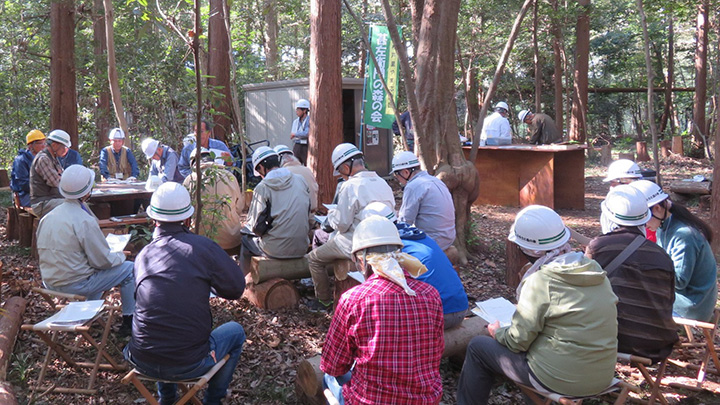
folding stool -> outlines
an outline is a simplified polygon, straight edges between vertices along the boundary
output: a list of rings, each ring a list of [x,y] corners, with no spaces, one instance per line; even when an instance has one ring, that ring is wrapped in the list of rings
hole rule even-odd
[[[614,378],[608,388],[595,395],[580,397],[567,396],[553,392],[536,390],[535,388],[519,384],[517,384],[521,391],[526,395],[537,405],[548,405],[554,402],[564,405],[581,405],[584,399],[593,398],[620,390],[620,393],[614,404],[617,405],[625,404],[630,391],[639,392],[639,388],[622,380]]]
[[[720,320],[720,309],[715,308],[711,322],[704,322],[678,317],[674,317],[674,321],[679,325],[684,327],[688,338],[688,342],[679,344],[679,348],[695,348],[704,349],[701,359],[701,364],[696,379],[698,389],[702,385],[711,360],[714,365],[716,373],[720,372],[720,364],[714,342]],[[684,368],[696,368],[697,366],[674,359],[669,359],[671,363]],[[704,337],[704,342],[696,341],[693,334],[693,328],[698,328],[702,333]],[[682,385],[680,384],[671,384],[674,385]]]
[[[169,383],[173,383],[178,385],[184,394],[181,398],[175,405],[182,405],[190,401],[197,405],[202,405],[202,402],[195,396],[225,364],[229,358],[229,353],[219,361],[207,372],[202,376],[192,379],[172,381],[146,376],[136,369],[131,370],[121,381],[124,384],[132,383],[150,405],[160,405],[154,396],[144,385],[142,381]]]
[[[660,391],[660,386],[665,373],[668,360],[667,358],[660,362],[658,368],[655,379],[653,379],[646,366],[650,366],[654,363],[651,359],[644,357],[618,352],[618,359],[629,363],[633,367],[637,368],[640,372],[645,380],[650,385],[650,397],[647,404],[652,405],[657,401],[664,405],[668,405],[668,402]]]

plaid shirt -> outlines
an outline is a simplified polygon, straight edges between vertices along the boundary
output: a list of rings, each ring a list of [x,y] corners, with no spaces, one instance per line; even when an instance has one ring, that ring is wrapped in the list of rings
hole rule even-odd
[[[351,380],[343,386],[343,398],[347,404],[438,404],[441,398],[442,388],[439,366],[444,346],[442,305],[438,292],[431,285],[412,279],[406,274],[408,285],[418,294],[414,297],[409,296],[397,285],[386,279],[373,275],[364,283],[343,294],[336,309],[324,346],[320,368],[329,375],[339,376],[349,372],[355,362]]]
[[[37,162],[35,165],[35,169],[40,175],[48,186],[58,188],[63,169],[57,159],[52,156],[49,151],[41,151],[36,158]]]

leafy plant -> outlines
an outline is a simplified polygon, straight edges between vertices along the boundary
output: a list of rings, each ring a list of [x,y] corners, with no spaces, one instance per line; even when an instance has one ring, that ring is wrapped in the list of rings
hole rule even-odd
[[[217,236],[225,216],[224,211],[233,203],[229,195],[218,193],[217,185],[221,182],[226,184],[229,182],[235,182],[236,178],[228,173],[225,167],[220,166],[213,164],[206,165],[203,170],[201,190],[202,216],[201,233],[207,237],[214,240]],[[196,196],[197,190],[196,178],[193,175],[189,190],[191,195]],[[232,170],[237,170],[233,166]],[[193,201],[197,200],[194,196]]]
[[[132,243],[138,250],[150,243],[152,239],[152,232],[147,225],[139,224],[129,225],[129,232],[131,236],[130,243]]]
[[[17,354],[13,353],[11,361],[11,368],[9,372],[9,380],[15,384],[21,386],[26,386],[28,377],[30,373],[33,369],[32,365],[33,361],[31,354],[26,352]]]

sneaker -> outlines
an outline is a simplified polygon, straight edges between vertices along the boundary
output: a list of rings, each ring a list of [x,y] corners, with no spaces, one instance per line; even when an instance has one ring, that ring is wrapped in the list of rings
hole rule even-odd
[[[326,302],[318,299],[314,299],[309,301],[306,305],[307,305],[309,311],[319,313],[323,312],[327,313],[331,311],[333,306],[333,301]]]

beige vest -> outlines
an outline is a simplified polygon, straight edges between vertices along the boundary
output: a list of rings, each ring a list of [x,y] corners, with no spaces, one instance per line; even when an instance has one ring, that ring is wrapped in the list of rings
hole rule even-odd
[[[107,162],[108,171],[111,178],[115,178],[115,173],[123,173],[123,181],[132,175],[132,170],[127,157],[127,148],[122,146],[120,153],[120,160],[119,165],[114,155],[112,146],[106,147],[106,152],[108,157]]]

